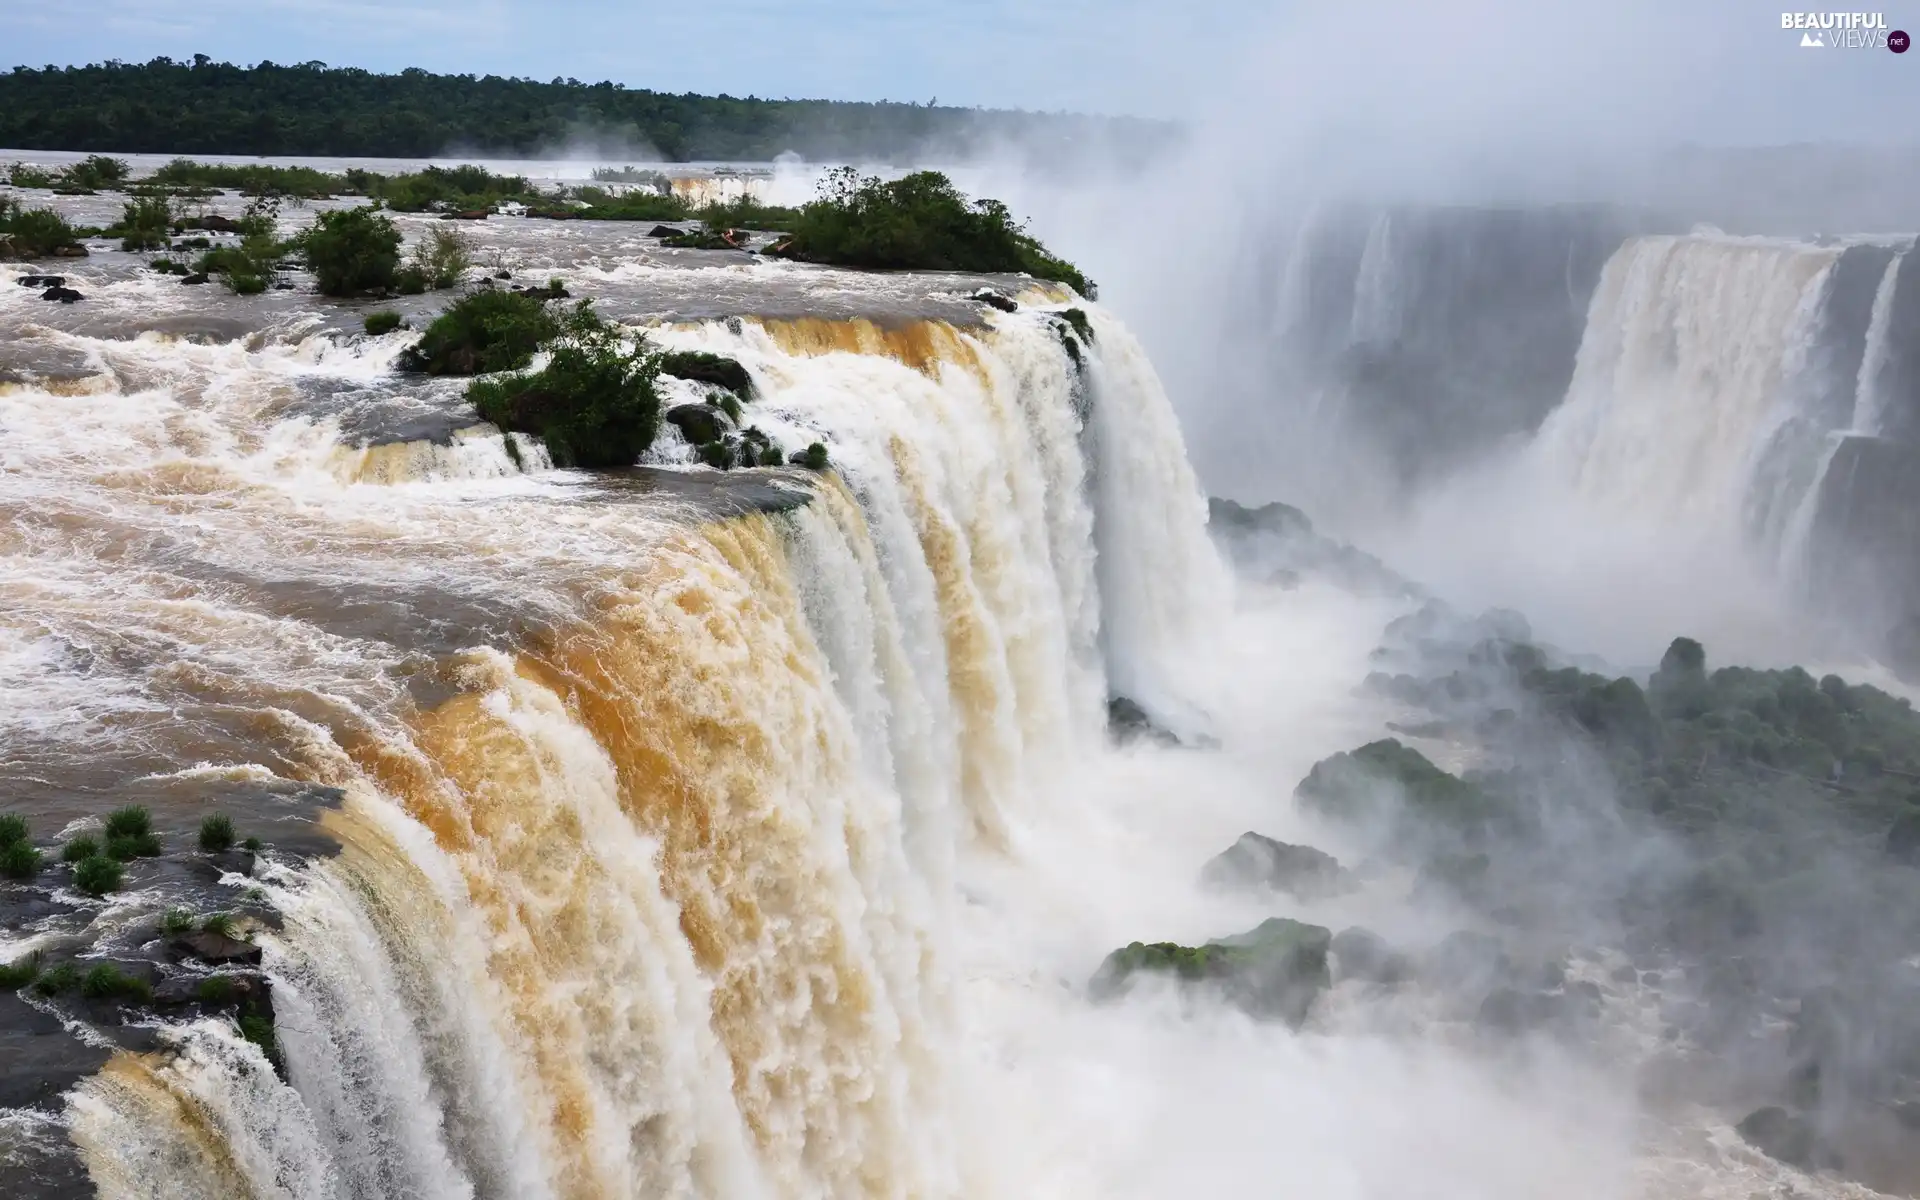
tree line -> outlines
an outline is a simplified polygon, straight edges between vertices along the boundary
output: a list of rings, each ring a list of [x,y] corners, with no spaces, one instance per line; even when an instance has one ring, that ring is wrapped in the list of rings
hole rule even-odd
[[[0,147],[125,153],[428,157],[451,151],[534,157],[585,138],[603,144],[653,148],[666,161],[767,160],[789,150],[810,159],[900,161],[966,153],[987,145],[1011,140],[1042,156],[1113,147],[1147,149],[1171,135],[1170,126],[1136,119],[927,106],[904,103],[744,98],[661,93],[614,84],[431,73],[415,67],[389,75],[313,62],[242,67],[197,55],[191,60],[16,68],[0,74]]]

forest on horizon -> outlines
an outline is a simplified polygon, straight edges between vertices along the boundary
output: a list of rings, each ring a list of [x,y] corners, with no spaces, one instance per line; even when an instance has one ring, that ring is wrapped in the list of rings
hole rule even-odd
[[[0,148],[123,153],[422,158],[452,153],[531,157],[582,144],[610,147],[637,159],[650,147],[662,161],[765,161],[790,150],[812,160],[910,161],[940,156],[963,157],[1003,142],[1053,154],[1096,150],[1150,152],[1174,134],[1170,124],[1134,118],[930,106],[907,103],[745,98],[662,93],[610,83],[435,74],[414,67],[393,75],[316,63],[241,67],[197,55],[191,60],[16,68],[0,73]]]

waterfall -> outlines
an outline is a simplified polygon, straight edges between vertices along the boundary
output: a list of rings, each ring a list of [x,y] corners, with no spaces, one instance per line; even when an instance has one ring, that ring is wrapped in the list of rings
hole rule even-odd
[[[825,441],[835,466],[797,511],[719,518],[693,503],[550,467],[524,445],[519,468],[495,433],[349,449],[337,418],[292,404],[277,380],[328,364],[236,347],[100,347],[109,382],[50,411],[38,388],[3,392],[6,636],[26,671],[55,666],[88,708],[34,733],[42,755],[99,753],[127,770],[244,769],[337,789],[320,822],[341,851],[303,866],[266,865],[259,880],[285,924],[258,935],[275,999],[284,1080],[254,1046],[212,1020],[168,1032],[159,1051],[121,1054],[71,1095],[68,1123],[102,1196],[326,1197],[929,1196],[977,1192],[985,1168],[961,1149],[952,937],[958,855],[1020,855],[1010,816],[1101,737],[1110,689],[1182,723],[1181,658],[1229,601],[1176,422],[1145,354],[1119,321],[1088,305],[1093,343],[1072,359],[1044,302],[967,329],[933,321],[755,320],[660,327],[661,344],[732,354],[753,373],[749,419],[786,445]]]
[[[1888,356],[1894,296],[1899,269],[1906,252],[1901,251],[1890,258],[1875,291],[1860,369],[1857,379],[1857,401],[1852,420],[1852,431],[1864,435],[1878,435],[1882,430],[1887,400],[1887,383],[1884,378]]]
[[[1811,482],[1810,463],[1802,460],[1765,482],[1782,493],[1754,490],[1769,442],[1796,413],[1826,291],[1840,249],[1709,235],[1640,237],[1624,245],[1608,263],[1594,297],[1566,401],[1546,421],[1533,447],[1554,474],[1602,506],[1655,519],[1682,521],[1739,538],[1753,502],[1772,512],[1789,511]]]

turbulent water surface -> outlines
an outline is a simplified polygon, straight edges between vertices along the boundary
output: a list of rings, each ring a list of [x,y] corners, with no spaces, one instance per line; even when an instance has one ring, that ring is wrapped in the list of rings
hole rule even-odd
[[[1287,911],[1335,928],[1363,921],[1411,944],[1440,939],[1466,918],[1420,902],[1390,873],[1355,894],[1305,905],[1203,891],[1198,867],[1246,828],[1339,846],[1286,799],[1313,761],[1375,735],[1394,713],[1353,690],[1397,601],[1235,582],[1206,535],[1207,506],[1156,371],[1121,321],[1094,304],[1084,364],[1062,347],[1059,295],[1021,280],[829,272],[727,253],[665,251],[634,227],[493,219],[474,229],[485,268],[567,286],[667,346],[732,354],[753,374],[752,420],[786,444],[827,443],[833,471],[708,472],[670,438],[635,472],[566,472],[470,420],[457,382],[406,380],[391,365],[412,334],[359,334],[361,310],[290,291],[247,301],[180,285],[113,251],[66,266],[84,302],[54,306],[0,268],[0,792],[45,843],[135,799],[175,838],[218,807],[270,845],[247,879],[279,918],[256,932],[272,987],[281,1069],[223,1018],[167,1024],[137,1046],[80,1030],[103,1062],[61,1098],[0,1113],[16,1179],[57,1195],[65,1144],[103,1197],[1139,1196],[1731,1197],[1852,1194],[1743,1147],[1721,1110],[1643,1087],[1664,1046],[1659,998],[1595,950],[1574,967],[1604,992],[1605,1036],[1588,1049],[1491,1050],[1444,1007],[1339,986],[1300,1033],[1150,989],[1115,1007],[1089,1004],[1084,984],[1107,950],[1137,939],[1206,940]],[[1570,393],[1535,446],[1583,490],[1738,524],[1779,417],[1795,339],[1842,250],[1656,236],[1627,244],[1601,273]],[[84,933],[102,952],[131,950],[180,890],[136,869],[128,891],[9,919],[5,959]],[[1892,260],[1881,255],[1846,410],[1815,429],[1763,522],[1787,538],[1830,429],[1872,426]],[[1204,751],[1108,742],[1109,696],[1126,695]],[[1369,244],[1354,326],[1385,337],[1389,246]],[[1726,399],[1677,425],[1654,410],[1706,383]],[[967,299],[983,283],[1021,296],[1011,314]],[[416,324],[446,299],[406,301]]]

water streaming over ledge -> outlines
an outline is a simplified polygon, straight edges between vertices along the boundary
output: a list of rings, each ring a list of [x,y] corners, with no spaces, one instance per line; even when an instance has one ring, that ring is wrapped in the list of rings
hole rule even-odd
[[[756,321],[671,326],[659,341],[735,354],[755,375],[754,420],[779,439],[825,439],[836,474],[780,473],[805,507],[724,518],[690,501],[513,460],[489,431],[368,448],[344,445],[336,422],[278,402],[287,372],[340,369],[337,350],[90,344],[101,382],[58,399],[29,384],[0,393],[5,459],[0,683],[34,697],[7,716],[30,770],[66,770],[75,795],[201,763],[336,787],[344,800],[321,818],[341,853],[261,880],[286,927],[262,936],[289,1083],[223,1023],[177,1028],[159,1053],[119,1055],[70,1099],[69,1124],[102,1195],[526,1197],[950,1195],[980,1187],[953,1123],[955,855],[1010,852],[1008,812],[1101,735],[1108,689],[1123,689],[1178,720],[1177,652],[1227,593],[1177,427],[1151,368],[1127,331],[1096,308],[1086,368],[1075,368],[1047,315],[1030,306],[969,330],[938,322]]]

